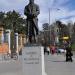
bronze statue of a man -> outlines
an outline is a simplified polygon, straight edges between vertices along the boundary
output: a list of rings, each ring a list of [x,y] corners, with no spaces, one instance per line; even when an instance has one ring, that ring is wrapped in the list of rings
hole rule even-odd
[[[38,35],[38,18],[37,17],[39,14],[40,13],[39,6],[34,3],[34,0],[29,0],[29,3],[26,7],[25,5],[24,13],[27,17],[26,21],[27,23],[27,35],[30,43],[34,42],[33,41],[33,40],[36,41],[35,37]]]

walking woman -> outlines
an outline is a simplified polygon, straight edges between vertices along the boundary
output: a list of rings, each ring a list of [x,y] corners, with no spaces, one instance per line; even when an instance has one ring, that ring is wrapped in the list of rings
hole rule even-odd
[[[72,63],[73,59],[72,61],[73,52],[72,54],[72,48],[68,46],[67,48],[66,46],[66,62],[71,61]]]

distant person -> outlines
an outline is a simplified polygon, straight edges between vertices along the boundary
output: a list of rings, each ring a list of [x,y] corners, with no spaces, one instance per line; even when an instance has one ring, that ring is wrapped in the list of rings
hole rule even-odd
[[[72,54],[72,48],[68,46],[67,48],[66,46],[66,62],[71,61],[72,63],[73,59],[72,61],[73,52]]]
[[[54,54],[56,49],[54,45],[50,47],[52,48],[49,50],[51,50],[51,54]]]
[[[42,46],[44,47],[44,55],[46,52],[49,56],[49,52],[47,43],[44,41]]]

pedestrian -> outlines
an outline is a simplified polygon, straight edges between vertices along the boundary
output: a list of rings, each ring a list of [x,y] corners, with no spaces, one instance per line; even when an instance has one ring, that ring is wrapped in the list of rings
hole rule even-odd
[[[44,49],[44,55],[46,52],[49,56],[49,54],[48,46],[45,40],[42,45],[43,45]]]
[[[53,46],[55,45],[51,46],[51,54],[54,54],[55,52],[55,46]]]
[[[73,52],[72,54],[72,48],[68,46],[67,48],[66,46],[66,62],[71,61],[72,63],[73,59],[72,61]]]

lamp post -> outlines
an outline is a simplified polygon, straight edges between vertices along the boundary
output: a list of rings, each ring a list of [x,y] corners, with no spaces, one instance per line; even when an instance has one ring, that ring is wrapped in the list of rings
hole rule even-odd
[[[50,27],[49,28],[50,36],[49,40],[51,44],[51,27]],[[50,7],[49,9],[49,25],[50,26]]]
[[[58,10],[57,11],[61,9],[56,8],[49,8],[49,26],[50,26],[51,14],[51,10],[56,9],[54,10]],[[50,35],[50,45],[51,43],[51,39],[52,41],[51,36],[51,27],[49,27]]]

